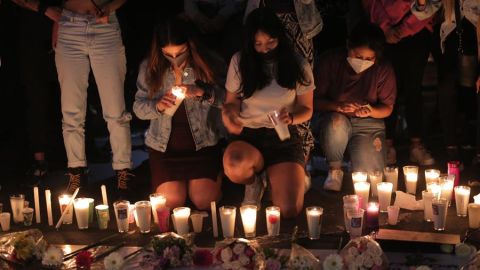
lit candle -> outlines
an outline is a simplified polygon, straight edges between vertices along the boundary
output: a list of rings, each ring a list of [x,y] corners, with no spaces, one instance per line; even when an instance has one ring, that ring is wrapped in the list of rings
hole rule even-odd
[[[378,197],[377,184],[383,181],[383,175],[381,171],[376,171],[368,174],[368,178],[370,183],[372,195],[374,197]]]
[[[404,174],[405,178],[406,192],[415,195],[416,193],[416,189],[418,178],[418,167],[416,166],[404,166],[403,169]]]
[[[241,207],[240,206],[240,211],[243,225],[244,231],[246,238],[250,238],[255,237],[256,233],[256,227],[257,207],[254,205],[245,205]]]
[[[433,193],[432,194],[434,198],[438,198],[440,196],[441,190],[442,189],[441,185],[435,182],[430,182],[432,183],[427,184],[427,191],[431,193]]]
[[[46,204],[47,212],[48,224],[49,226],[53,226],[52,208],[51,203],[51,191],[47,189],[46,191],[45,189]]]
[[[386,182],[389,182],[393,184],[393,192],[397,191],[398,181],[398,167],[394,166],[387,166],[389,167],[385,167],[384,171],[385,177]]]
[[[362,182],[366,182],[367,180],[367,173],[362,171],[354,171],[356,172],[352,172],[352,179],[353,183]]]
[[[235,223],[236,215],[236,207],[232,206],[223,206],[221,207],[220,208],[220,215],[222,230],[224,238],[233,238],[234,236]]]
[[[429,169],[425,170],[425,176],[426,184],[428,184],[432,182],[437,182],[440,175],[440,171],[435,169]]]
[[[266,208],[266,213],[267,231],[269,236],[278,236],[280,232],[280,208],[275,206],[271,206]]]
[[[184,88],[176,86],[174,86],[173,88],[172,86],[171,92],[176,98],[174,105],[166,109],[165,109],[163,113],[170,116],[173,116],[180,105],[185,98],[186,95],[185,90]]]
[[[366,209],[367,204],[369,199],[370,185],[370,183],[366,182],[356,182],[358,183],[354,183],[355,194],[359,196],[360,198],[360,208],[365,209]]]
[[[440,198],[442,198],[448,201],[448,205],[450,205],[450,202],[452,198],[453,191],[454,185],[454,181],[444,176],[442,176],[440,177],[441,181],[441,189]]]
[[[88,228],[89,218],[89,213],[90,203],[88,198],[79,198],[74,200],[74,204],[75,214],[77,221],[78,228],[81,230],[86,229]]]
[[[323,209],[322,207],[318,207],[313,206],[313,207],[306,207],[307,222],[309,233],[309,238],[312,240],[318,239],[320,238],[321,230],[321,220],[323,213]],[[362,183],[366,183],[364,182],[359,182]]]
[[[380,210],[382,212],[387,212],[387,207],[390,205],[391,201],[391,196],[393,188],[393,184],[389,182],[382,182],[377,184],[378,194],[378,198]]]
[[[186,207],[178,207],[174,209],[173,210],[173,215],[175,222],[176,227],[178,235],[184,235],[189,233],[189,218],[191,210],[190,208]]]
[[[41,223],[40,209],[39,196],[39,191],[38,187],[34,187],[33,192],[34,190],[34,199],[35,209],[36,223]]]
[[[368,233],[375,231],[379,229],[379,207],[378,203],[374,202],[369,202],[371,203],[368,203],[366,218],[367,232]]]
[[[462,217],[466,217],[467,215],[467,209],[469,201],[470,193],[470,187],[466,186],[458,186],[454,188],[455,194],[455,202],[456,206],[457,216]]]
[[[217,216],[217,212],[216,203],[217,202],[213,201],[211,203],[212,224],[213,230],[213,235],[216,239],[218,236],[218,229]]]
[[[154,222],[158,224],[158,218],[157,209],[162,208],[164,208],[166,204],[166,198],[163,194],[157,193],[156,193],[149,195],[151,204],[154,220]]]
[[[101,185],[101,189],[103,204],[108,206],[108,199],[106,190],[106,186],[105,185]]]

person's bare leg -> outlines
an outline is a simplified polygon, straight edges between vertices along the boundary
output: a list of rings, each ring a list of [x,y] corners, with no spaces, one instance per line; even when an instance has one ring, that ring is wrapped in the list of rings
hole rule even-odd
[[[178,207],[184,206],[185,204],[187,192],[187,188],[186,184],[184,180],[178,180],[174,181],[168,181],[163,183],[156,188],[156,192],[163,194],[166,198],[166,205],[172,209]]]
[[[233,182],[239,184],[249,184],[253,183],[254,179],[253,177],[255,173],[259,172],[262,170],[264,162],[260,151],[250,144],[243,141],[236,141],[229,144],[226,149],[223,158],[223,163],[225,175]]]
[[[218,201],[221,196],[221,192],[222,174],[219,174],[216,180],[206,178],[194,179],[190,180],[188,184],[188,191],[189,197],[198,210],[209,210],[211,201]]]
[[[279,206],[283,217],[288,218],[296,217],[302,210],[304,201],[304,184],[305,172],[303,168],[300,164],[292,162],[285,162],[270,166],[267,170],[271,186],[273,206]]]

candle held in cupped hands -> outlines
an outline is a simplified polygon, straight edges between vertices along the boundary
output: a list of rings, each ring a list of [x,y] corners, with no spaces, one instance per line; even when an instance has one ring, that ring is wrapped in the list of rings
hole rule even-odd
[[[170,116],[173,116],[178,108],[185,98],[186,96],[186,89],[183,87],[178,86],[174,86],[171,90],[171,94],[175,97],[175,101],[174,101],[173,105],[172,105],[164,110],[163,113]]]

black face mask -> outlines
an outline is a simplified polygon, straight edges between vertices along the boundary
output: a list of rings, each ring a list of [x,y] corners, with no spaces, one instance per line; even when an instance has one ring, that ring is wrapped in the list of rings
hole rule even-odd
[[[271,62],[275,60],[277,56],[277,48],[276,48],[264,53],[259,53],[260,56],[262,60],[267,62]]]

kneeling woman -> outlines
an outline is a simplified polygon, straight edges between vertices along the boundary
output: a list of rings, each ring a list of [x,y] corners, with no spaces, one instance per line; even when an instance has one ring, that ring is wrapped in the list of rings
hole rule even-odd
[[[221,135],[221,124],[220,111],[216,106],[223,102],[224,89],[215,83],[217,77],[212,68],[219,61],[208,61],[204,52],[201,56],[198,46],[189,33],[186,23],[178,19],[172,19],[156,28],[149,57],[141,65],[137,82],[137,91],[133,110],[140,119],[150,120],[150,125],[146,135],[145,143],[150,149],[149,154],[152,177],[152,185],[156,192],[163,193],[167,199],[167,205],[171,208],[185,205],[187,193],[190,199],[198,209],[207,209],[212,201],[217,200],[220,196],[221,176],[221,148],[217,145]],[[174,86],[186,91],[184,100],[175,97],[172,92]],[[171,112],[174,106],[178,106],[177,111]]]
[[[264,170],[270,182],[273,205],[280,206],[283,217],[293,217],[299,214],[303,206],[304,184],[304,156],[302,148],[302,141],[293,125],[305,122],[311,118],[314,86],[311,68],[306,61],[295,54],[285,35],[284,28],[274,13],[268,9],[258,8],[247,17],[244,41],[241,51],[233,56],[228,71],[226,85],[227,92],[222,114],[222,118],[226,128],[233,135],[234,141],[229,144],[224,153],[223,162],[225,174],[233,182],[246,185],[244,204],[259,204],[266,185]],[[267,114],[275,110],[280,111],[280,118],[283,123],[289,125],[290,138],[281,142]]]

